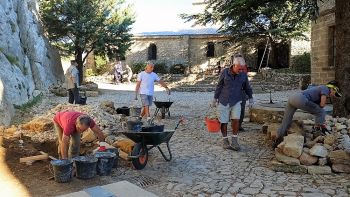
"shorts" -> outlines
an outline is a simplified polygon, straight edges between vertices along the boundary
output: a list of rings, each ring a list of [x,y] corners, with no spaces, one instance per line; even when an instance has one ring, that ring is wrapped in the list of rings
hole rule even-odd
[[[142,102],[142,106],[151,106],[153,101],[153,96],[142,94],[140,94],[141,102]]]
[[[222,123],[228,123],[230,119],[240,119],[241,107],[241,101],[237,103],[233,106],[231,108],[229,104],[228,104],[225,106],[220,103],[218,105],[219,117],[219,121]]]

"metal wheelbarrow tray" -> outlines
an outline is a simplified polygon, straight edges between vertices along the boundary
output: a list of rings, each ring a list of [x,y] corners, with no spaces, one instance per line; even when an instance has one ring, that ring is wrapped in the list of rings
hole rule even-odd
[[[156,110],[154,116],[156,116],[160,110],[161,112],[161,118],[163,119],[165,118],[165,114],[168,113],[169,118],[170,117],[170,113],[169,109],[173,102],[167,101],[153,101],[156,107]]]
[[[169,146],[169,142],[175,131],[176,130],[165,130],[161,132],[120,132],[124,135],[135,142],[136,143],[131,153],[128,157],[131,158],[132,163],[134,167],[138,170],[139,170],[143,169],[146,165],[148,160],[148,151],[152,149],[153,148],[157,147],[163,157],[166,161],[170,161],[172,158],[172,154]],[[159,145],[163,143],[166,143],[167,148],[169,155],[170,156],[166,156],[162,150],[159,146]]]

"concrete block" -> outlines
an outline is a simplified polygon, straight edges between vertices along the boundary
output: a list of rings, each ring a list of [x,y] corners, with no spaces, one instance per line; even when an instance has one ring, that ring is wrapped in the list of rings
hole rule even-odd
[[[121,181],[116,183],[105,185],[106,186],[101,186],[102,188],[107,190],[111,192],[117,196],[118,197],[157,197],[157,196],[135,185],[127,181]]]
[[[57,197],[91,197],[89,194],[84,191],[78,191],[80,192],[69,193],[71,194],[61,195]]]

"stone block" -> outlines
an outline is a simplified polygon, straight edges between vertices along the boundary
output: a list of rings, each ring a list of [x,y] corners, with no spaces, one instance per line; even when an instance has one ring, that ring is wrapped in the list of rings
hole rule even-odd
[[[280,125],[281,124],[276,123],[272,123],[268,125],[267,130],[267,139],[273,140],[276,139],[277,135],[277,131]]]
[[[300,156],[302,153],[304,142],[304,137],[296,134],[289,134],[288,136],[284,137],[284,141],[280,144],[279,143],[278,148],[280,148],[285,155],[296,158],[300,157]]]
[[[266,123],[277,123],[281,121],[279,120],[282,120],[284,112],[284,109],[282,108],[271,108],[260,106],[255,106],[249,111],[249,115],[251,122],[256,122],[261,124]]]
[[[317,166],[313,165],[315,166],[310,166],[306,167],[308,168],[308,173],[311,174],[332,174],[332,172],[331,167],[327,166]]]
[[[327,134],[324,138],[324,144],[327,144],[331,146],[336,142],[337,138],[337,137],[332,134],[328,135]]]
[[[284,155],[280,149],[276,148],[275,151],[275,156],[278,161],[289,165],[300,165],[300,161],[298,159]]]
[[[313,156],[305,152],[303,152],[299,158],[301,164],[304,165],[308,165],[306,166],[312,165],[316,163],[317,163],[318,159],[318,157]]]
[[[350,173],[350,165],[342,164],[333,164],[332,166],[332,170],[335,172],[344,173]]]
[[[319,166],[323,166],[327,165],[328,161],[328,159],[326,158],[319,158],[318,160],[318,164]]]
[[[270,164],[271,164],[271,169],[274,171],[278,172],[295,173],[306,174],[307,172],[307,167],[303,165],[298,165],[294,166],[285,164],[277,161],[278,160],[272,160]]]
[[[338,150],[334,151],[331,151],[328,156],[329,158],[331,163],[334,164],[341,164],[350,165],[350,155],[343,150]]]
[[[313,146],[310,150],[310,155],[321,157],[325,158],[328,154],[328,150],[323,146],[319,144],[317,144]]]

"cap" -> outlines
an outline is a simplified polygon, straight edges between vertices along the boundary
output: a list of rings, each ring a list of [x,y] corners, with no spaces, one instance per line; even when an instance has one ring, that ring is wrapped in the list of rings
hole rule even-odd
[[[336,82],[332,81],[330,82],[326,85],[328,88],[329,88],[333,89],[335,92],[335,96],[337,97],[341,97],[342,95],[341,91],[340,90],[338,86],[337,88]]]

